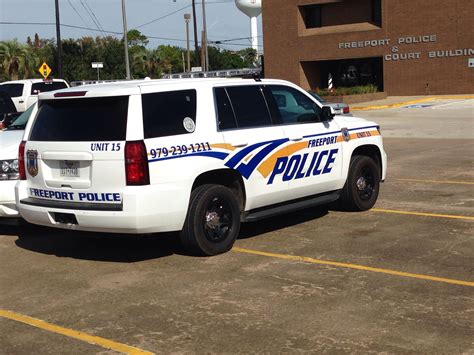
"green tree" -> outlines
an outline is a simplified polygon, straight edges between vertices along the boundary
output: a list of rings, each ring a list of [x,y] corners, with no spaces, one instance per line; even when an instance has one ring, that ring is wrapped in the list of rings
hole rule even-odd
[[[140,32],[140,31],[136,29],[132,29],[127,32],[128,45],[132,47],[135,46],[143,47],[143,48],[147,46],[149,42],[148,38]]]
[[[0,62],[3,68],[3,72],[6,80],[18,80],[21,71],[25,72],[25,64],[26,46],[19,44],[17,40],[13,40],[11,41],[5,41],[0,43]]]

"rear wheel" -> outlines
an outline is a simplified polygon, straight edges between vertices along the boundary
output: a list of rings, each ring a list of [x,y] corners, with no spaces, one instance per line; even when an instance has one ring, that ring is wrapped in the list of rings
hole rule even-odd
[[[198,187],[192,193],[185,223],[180,235],[181,242],[188,252],[193,254],[206,255],[216,255],[229,251],[232,247],[239,233],[240,227],[240,210],[238,200],[234,193],[226,187],[219,185],[213,185],[207,184]]]
[[[340,200],[340,205],[342,209],[350,211],[363,211],[371,209],[375,204],[378,198],[380,183],[380,171],[378,166],[372,157],[356,155],[351,158],[351,161],[347,180],[342,192]]]

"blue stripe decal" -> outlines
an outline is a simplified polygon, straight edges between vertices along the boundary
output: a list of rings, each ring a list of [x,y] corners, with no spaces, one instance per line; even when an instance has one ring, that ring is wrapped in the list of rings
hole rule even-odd
[[[171,156],[149,160],[148,161],[149,163],[154,162],[168,160],[187,157],[198,156],[203,156],[215,158],[222,160],[225,160],[229,154],[228,153],[218,152],[206,151],[208,152],[200,152],[196,153],[186,154],[175,156]]]
[[[241,175],[247,179],[250,177],[253,172],[265,157],[272,151],[279,146],[289,141],[289,139],[285,138],[276,140],[257,143],[243,149],[234,155],[225,165],[231,168],[238,170],[241,174]],[[248,154],[262,146],[266,146],[261,150],[247,163],[241,162]],[[239,166],[236,168],[237,164]]]

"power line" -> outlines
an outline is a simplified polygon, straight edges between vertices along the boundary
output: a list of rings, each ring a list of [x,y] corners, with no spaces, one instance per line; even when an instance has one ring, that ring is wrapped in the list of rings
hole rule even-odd
[[[133,29],[137,29],[145,26],[150,24],[164,19],[175,14],[184,10],[190,7],[192,7],[192,5],[187,5],[177,10],[171,12],[155,19],[147,22],[143,24],[133,27]],[[206,2],[206,4],[216,4],[229,3],[235,1],[233,0],[213,0],[215,1]],[[196,5],[201,4],[201,2],[196,2]]]
[[[123,32],[104,30],[96,29],[88,27],[66,24],[61,22],[61,27],[86,30],[97,32],[102,32],[110,34],[122,36]],[[0,25],[24,25],[47,26],[52,26],[56,24],[52,22],[7,22],[1,21]],[[224,42],[228,46],[238,46],[249,47],[248,44],[240,43],[230,43],[233,41],[244,39],[248,39],[248,37],[239,38],[213,41],[212,40],[212,44],[219,45]],[[174,38],[153,36],[149,36],[144,34],[147,38],[154,39],[170,41],[179,42],[186,42],[185,39]],[[263,44],[258,46],[263,47]]]
[[[80,2],[82,6],[83,7],[90,18],[100,32],[103,32],[103,29],[101,30],[100,26],[96,21],[92,15],[92,14],[86,5],[84,1],[86,0],[80,0]]]
[[[79,17],[86,26],[88,26],[88,25],[85,21],[84,19],[72,3],[71,0],[68,0],[68,2],[71,7],[74,11]]]
[[[98,25],[100,30],[104,32],[103,28],[99,20],[95,14],[91,7],[87,2],[87,0],[83,0],[85,4],[90,11],[93,17],[96,21]]]

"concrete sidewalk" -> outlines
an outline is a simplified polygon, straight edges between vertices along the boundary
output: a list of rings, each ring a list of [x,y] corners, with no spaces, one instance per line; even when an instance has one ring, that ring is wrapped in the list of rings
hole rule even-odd
[[[351,111],[362,111],[383,109],[400,107],[404,106],[424,103],[431,102],[438,100],[461,100],[474,99],[474,94],[469,94],[467,95],[441,95],[419,96],[390,96],[385,99],[355,104],[350,106]]]

